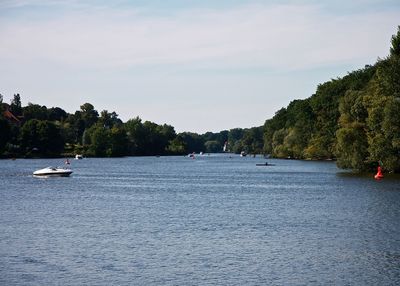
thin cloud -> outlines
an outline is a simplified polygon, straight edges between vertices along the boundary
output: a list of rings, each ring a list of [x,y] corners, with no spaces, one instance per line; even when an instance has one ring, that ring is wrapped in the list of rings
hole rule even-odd
[[[228,10],[184,10],[171,17],[144,16],[136,11],[96,10],[92,13],[73,11],[57,19],[51,18],[27,22],[22,20],[5,23],[0,30],[1,39],[7,39],[0,47],[1,57],[17,61],[32,62],[44,60],[67,66],[86,68],[122,68],[149,65],[170,65],[191,64],[199,66],[206,63],[216,66],[241,67],[263,66],[279,69],[303,69],[369,58],[371,55],[384,56],[382,49],[390,37],[389,27],[394,26],[398,18],[398,13],[371,12],[367,14],[336,17],[322,13],[317,5],[280,5],[270,6],[250,5]]]

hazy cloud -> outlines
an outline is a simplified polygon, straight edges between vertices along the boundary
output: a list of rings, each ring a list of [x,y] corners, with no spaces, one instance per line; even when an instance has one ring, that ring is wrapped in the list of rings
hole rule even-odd
[[[25,62],[40,61],[44,59],[58,64],[76,66],[84,68],[120,68],[147,65],[180,64],[190,64],[201,65],[207,63],[217,67],[225,65],[232,67],[265,66],[280,69],[301,69],[360,59],[367,59],[372,55],[385,55],[386,51],[382,49],[390,34],[388,30],[398,19],[398,13],[372,13],[339,17],[321,14],[318,6],[275,5],[269,6],[251,5],[227,10],[184,10],[172,17],[143,16],[135,11],[103,10],[96,10],[92,13],[69,12],[56,18],[51,17],[28,22],[22,19],[3,24],[0,30],[0,36],[4,41],[0,47],[1,57]]]

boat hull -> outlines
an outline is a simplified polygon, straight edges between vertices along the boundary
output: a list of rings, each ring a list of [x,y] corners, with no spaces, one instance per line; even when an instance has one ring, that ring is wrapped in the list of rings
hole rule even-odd
[[[43,177],[66,177],[70,176],[73,172],[73,171],[69,169],[53,168],[47,168],[39,170],[38,170],[34,172],[33,173],[34,176]]]
[[[45,177],[67,177],[71,175],[73,173],[71,172],[66,172],[64,173],[39,173],[33,174],[34,176]]]

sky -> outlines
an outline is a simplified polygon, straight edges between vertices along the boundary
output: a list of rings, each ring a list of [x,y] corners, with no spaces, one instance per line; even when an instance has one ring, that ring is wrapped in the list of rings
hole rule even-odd
[[[390,40],[400,24],[400,2],[388,0],[287,1],[235,0],[157,0],[116,1],[66,0],[0,0],[0,90],[5,102],[10,102],[15,93],[20,93],[23,105],[34,103],[51,107],[60,107],[71,113],[80,109],[80,105],[89,101],[99,111],[115,111],[123,121],[139,116],[144,121],[148,120],[160,124],[170,124],[179,132],[188,131],[200,133],[260,126],[278,110],[296,99],[304,99],[315,93],[318,84],[346,75],[350,71],[362,68],[367,64],[374,64],[378,58],[384,58],[389,54]]]

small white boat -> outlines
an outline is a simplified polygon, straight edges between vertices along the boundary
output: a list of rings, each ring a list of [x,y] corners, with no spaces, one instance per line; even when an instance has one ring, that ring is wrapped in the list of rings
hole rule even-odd
[[[45,177],[54,176],[60,176],[64,177],[68,176],[74,172],[70,169],[57,167],[46,167],[46,168],[38,170],[34,172],[33,173],[34,176],[41,176]]]
[[[77,160],[83,159],[83,156],[81,154],[77,154],[75,157],[76,161]]]

